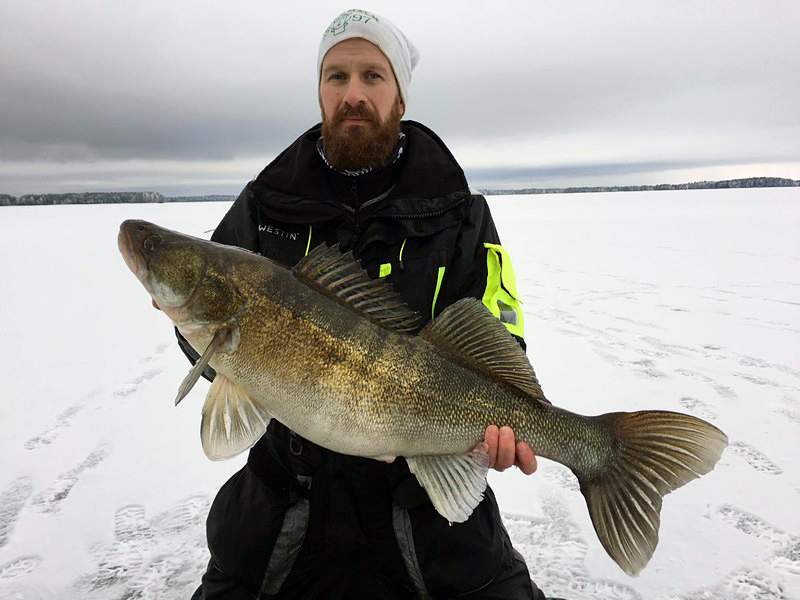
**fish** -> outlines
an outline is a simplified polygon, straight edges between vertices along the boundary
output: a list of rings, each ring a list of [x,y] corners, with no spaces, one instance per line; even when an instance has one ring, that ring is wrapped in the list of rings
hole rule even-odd
[[[663,496],[713,469],[729,441],[719,428],[697,417],[669,411],[647,410],[585,416],[554,405],[546,398],[523,347],[477,298],[463,298],[425,324],[385,279],[371,279],[351,252],[342,253],[338,246],[319,245],[291,268],[250,251],[193,237],[140,220],[127,220],[121,224],[117,243],[127,266],[200,357],[179,387],[176,403],[188,394],[208,365],[216,372],[202,408],[201,444],[211,460],[225,460],[250,448],[263,434],[272,417],[314,443],[342,454],[386,460],[403,456],[439,514],[452,523],[465,522],[484,496],[489,460],[483,440],[488,424],[506,425],[539,456],[564,464],[576,475],[601,546],[626,574],[636,576],[646,565],[657,547]]]

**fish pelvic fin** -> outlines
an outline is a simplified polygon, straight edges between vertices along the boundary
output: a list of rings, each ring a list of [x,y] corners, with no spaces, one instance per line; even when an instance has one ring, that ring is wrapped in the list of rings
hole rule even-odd
[[[489,463],[489,456],[482,445],[478,445],[467,454],[406,457],[410,471],[416,476],[420,484],[426,491],[437,512],[451,522],[463,522],[467,520],[482,499],[487,484],[486,479]]]
[[[422,320],[419,314],[411,310],[389,283],[383,280],[371,279],[353,255],[352,250],[342,255],[338,244],[331,246],[323,243],[310,252],[293,267],[292,272],[297,278],[318,289],[323,293],[384,327],[393,331],[405,333],[416,333],[421,326]]]
[[[419,335],[437,347],[491,377],[515,388],[530,397],[549,404],[543,393],[533,369],[522,347],[499,320],[493,316],[479,300],[470,297],[459,300],[449,306],[432,321],[425,326]]]
[[[253,446],[265,432],[271,417],[267,410],[261,406],[242,388],[223,375],[217,373],[207,395],[202,411],[201,432],[201,439],[204,452],[209,459],[217,461],[231,458]]]
[[[698,418],[683,414],[661,411],[644,411],[632,413],[611,413],[594,418],[604,421],[615,435],[617,448],[616,460],[595,475],[587,476],[576,472],[598,538],[610,557],[630,576],[635,576],[647,565],[657,545],[663,496],[713,469],[728,442],[727,436],[716,427]]]

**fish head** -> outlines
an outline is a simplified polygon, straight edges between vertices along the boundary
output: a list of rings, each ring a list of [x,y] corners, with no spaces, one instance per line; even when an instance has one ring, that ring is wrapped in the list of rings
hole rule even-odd
[[[142,220],[126,220],[121,224],[118,236],[118,246],[126,264],[143,285],[160,309],[185,333],[200,328],[219,325],[227,322],[239,312],[241,299],[225,267],[225,257],[218,244],[176,232]]]

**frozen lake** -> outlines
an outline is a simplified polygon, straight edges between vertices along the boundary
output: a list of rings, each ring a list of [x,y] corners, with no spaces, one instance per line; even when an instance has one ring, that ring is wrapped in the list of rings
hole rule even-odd
[[[524,306],[529,356],[547,396],[556,404],[584,414],[656,408],[689,412],[713,422],[727,433],[732,443],[713,472],[664,498],[659,548],[639,578],[626,577],[599,546],[574,477],[563,466],[544,460],[531,478],[512,472],[490,475],[516,546],[524,554],[535,580],[547,594],[574,599],[713,600],[800,599],[800,297],[800,188],[490,197],[499,232],[512,257]],[[98,598],[186,598],[197,585],[207,559],[203,521],[216,489],[245,461],[243,456],[223,464],[207,461],[199,445],[200,408],[208,384],[200,383],[177,409],[171,401],[189,365],[176,346],[169,321],[150,307],[149,298],[121,260],[116,243],[118,224],[126,218],[140,218],[206,238],[228,207],[227,203],[198,204],[0,207],[0,279],[3,283],[0,418],[5,432],[0,439],[0,595],[3,599]]]

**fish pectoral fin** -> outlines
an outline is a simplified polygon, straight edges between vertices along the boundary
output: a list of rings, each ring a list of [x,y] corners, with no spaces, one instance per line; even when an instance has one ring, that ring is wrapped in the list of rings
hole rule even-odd
[[[206,349],[194,365],[182,382],[179,388],[175,401],[176,407],[181,401],[190,391],[198,381],[213,355],[223,346],[231,335],[230,329],[226,327],[221,327],[217,331]]]
[[[208,458],[215,461],[228,459],[252,447],[265,432],[271,416],[267,410],[257,402],[241,387],[218,372],[210,388],[202,410],[201,435],[202,446]]]
[[[480,444],[467,454],[449,455],[419,456],[406,458],[410,470],[425,490],[437,511],[450,522],[465,522],[482,500],[487,483],[486,479],[489,463],[489,456]]]

